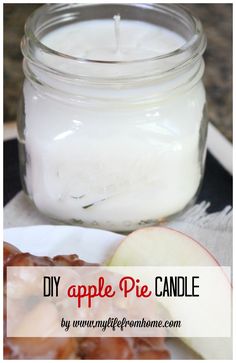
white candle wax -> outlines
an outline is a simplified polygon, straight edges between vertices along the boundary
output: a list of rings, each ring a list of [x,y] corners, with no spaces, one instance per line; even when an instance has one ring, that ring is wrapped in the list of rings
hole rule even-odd
[[[205,100],[204,86],[199,82],[189,90],[177,92],[162,100],[160,93],[166,88],[175,89],[188,75],[184,74],[165,83],[127,87],[109,88],[79,87],[72,92],[84,92],[87,102],[75,101],[66,96],[59,99],[49,91],[45,92],[26,81],[24,86],[25,106],[25,142],[29,160],[26,173],[26,184],[32,198],[39,209],[47,214],[66,221],[80,221],[85,224],[115,230],[128,230],[138,228],[143,224],[162,219],[179,211],[187,205],[198,189],[201,175],[199,159],[199,134]],[[76,57],[107,61],[143,59],[168,53],[183,45],[184,39],[169,30],[142,22],[121,20],[118,27],[112,19],[88,21],[69,25],[53,31],[42,39],[42,43],[55,50]],[[138,96],[143,95],[146,99],[151,93],[152,99],[136,105],[128,102]],[[67,70],[69,65],[66,59],[60,59],[60,69]],[[108,102],[100,104],[95,101],[96,96],[103,99],[107,98]],[[92,75],[96,74],[96,65],[93,64]],[[56,85],[56,81],[50,79],[50,86]],[[47,81],[47,76],[39,72],[40,76]],[[64,84],[67,91],[72,86]],[[135,65],[129,64],[130,70]]]
[[[57,30],[51,32],[43,38],[43,43],[50,48],[62,53],[72,56],[81,58],[104,61],[128,61],[144,59],[161,55],[166,54],[182,46],[185,42],[183,38],[177,34],[171,31],[161,27],[140,21],[122,20],[119,15],[115,15],[113,19],[107,20],[101,20],[85,21],[65,26]]]

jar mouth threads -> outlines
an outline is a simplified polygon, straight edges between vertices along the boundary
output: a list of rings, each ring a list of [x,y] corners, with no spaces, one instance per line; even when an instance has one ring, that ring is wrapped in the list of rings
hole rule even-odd
[[[85,77],[89,78],[93,66],[100,69],[96,76],[97,79],[133,79],[144,78],[152,76],[159,77],[165,76],[182,68],[195,61],[196,62],[200,59],[206,47],[206,38],[200,21],[191,15],[188,11],[177,5],[149,4],[56,4],[48,5],[46,4],[35,11],[28,19],[25,28],[25,35],[22,41],[22,52],[26,60],[43,68],[68,77],[75,75],[81,78]],[[126,19],[131,20],[138,20],[163,27],[172,30],[183,37],[186,40],[182,46],[170,52],[160,55],[149,57],[143,59],[127,60],[103,60],[77,57],[52,49],[44,44],[42,40],[44,36],[54,30],[66,25],[88,20],[101,19],[111,19],[117,12]],[[57,65],[61,61],[68,62],[68,67],[71,71],[61,70]],[[135,68],[130,71],[132,64]],[[112,76],[115,72],[116,77]]]

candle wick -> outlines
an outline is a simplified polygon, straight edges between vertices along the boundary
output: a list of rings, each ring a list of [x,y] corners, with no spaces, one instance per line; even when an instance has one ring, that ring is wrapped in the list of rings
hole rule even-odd
[[[120,22],[121,18],[120,14],[118,14],[113,17],[114,21],[115,38],[116,46],[116,53],[119,53],[120,51]]]

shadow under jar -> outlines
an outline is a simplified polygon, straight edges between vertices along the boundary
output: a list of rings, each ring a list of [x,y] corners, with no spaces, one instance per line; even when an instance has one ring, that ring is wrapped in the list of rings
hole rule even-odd
[[[205,110],[206,97],[202,79],[204,64],[202,56],[207,44],[200,21],[182,8],[174,5],[138,4],[55,4],[42,6],[31,15],[26,24],[22,47],[24,58],[23,66],[25,75],[21,108],[18,121],[19,144],[22,184],[26,193],[41,212],[53,218],[67,223],[102,228],[115,231],[129,231],[161,222],[180,212],[194,202],[204,171],[207,125]]]

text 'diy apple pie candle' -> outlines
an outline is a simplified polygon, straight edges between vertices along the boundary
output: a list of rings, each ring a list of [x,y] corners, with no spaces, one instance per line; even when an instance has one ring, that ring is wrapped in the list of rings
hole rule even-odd
[[[24,83],[22,109],[18,124],[21,170],[23,187],[39,210],[49,216],[67,223],[103,228],[118,231],[132,230],[162,221],[181,211],[193,201],[199,188],[204,168],[206,132],[206,119],[204,114],[205,90],[201,80],[204,68],[202,56],[206,43],[200,22],[183,9],[175,5],[133,4],[102,4],[92,5],[66,4],[41,6],[28,20],[22,46],[24,57],[24,70],[26,78]]]

